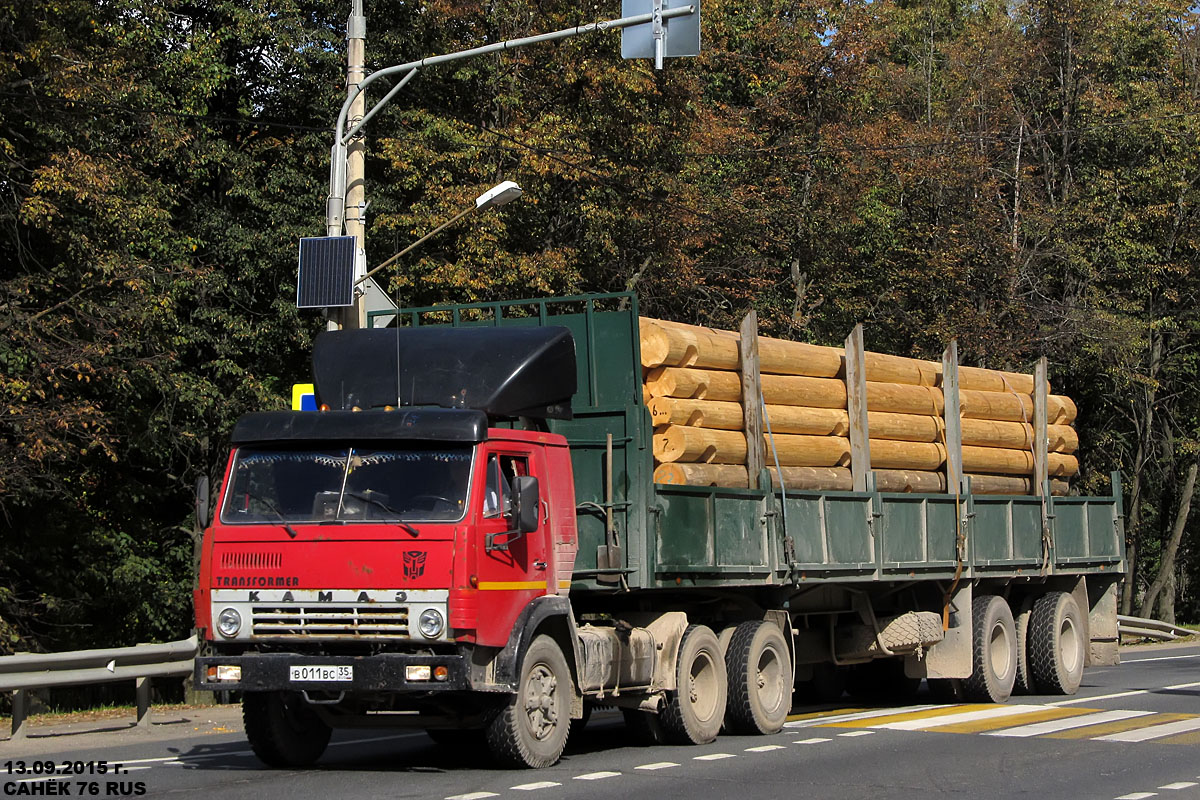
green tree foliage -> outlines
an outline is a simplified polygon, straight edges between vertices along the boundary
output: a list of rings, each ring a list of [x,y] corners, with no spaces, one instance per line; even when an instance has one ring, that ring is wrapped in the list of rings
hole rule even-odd
[[[1125,474],[1132,574],[1128,603],[1155,577],[1200,432],[1197,392],[1197,107],[1200,73],[1195,11],[1182,1],[846,0],[709,0],[704,7],[704,53],[655,72],[647,62],[622,61],[618,35],[592,35],[423,70],[368,127],[368,251],[372,267],[446,220],[499,180],[517,180],[527,192],[522,202],[461,222],[381,275],[387,290],[407,305],[637,288],[648,313],[730,327],[752,306],[770,334],[832,344],[862,320],[871,349],[934,357],[954,335],[968,364],[1023,369],[1047,354],[1055,387],[1080,399],[1084,470],[1080,490],[1106,492],[1109,469]],[[350,3],[327,0],[63,0],[8,4],[0,15],[0,328],[0,650],[174,638],[188,628],[191,482],[221,468],[223,437],[241,412],[284,404],[289,384],[307,374],[307,347],[321,320],[293,309],[296,239],[321,233],[332,123],[344,96],[344,26]],[[617,15],[619,8],[521,0],[491,2],[366,0],[371,69]],[[1187,528],[1174,565],[1182,614],[1198,612],[1195,528]]]

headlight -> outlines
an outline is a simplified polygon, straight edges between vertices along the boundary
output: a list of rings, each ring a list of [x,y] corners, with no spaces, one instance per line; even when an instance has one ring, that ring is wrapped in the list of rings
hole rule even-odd
[[[217,629],[221,635],[227,638],[231,638],[237,635],[240,630],[242,622],[240,613],[235,608],[225,608],[220,613],[218,617]]]
[[[442,615],[437,609],[427,609],[421,613],[419,620],[419,628],[422,635],[427,638],[437,638],[442,633],[444,625],[444,620]]]

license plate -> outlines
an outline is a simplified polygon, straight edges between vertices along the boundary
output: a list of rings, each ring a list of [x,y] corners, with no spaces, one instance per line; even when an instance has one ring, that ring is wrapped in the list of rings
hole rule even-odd
[[[297,682],[353,681],[353,667],[345,665],[321,665],[319,666],[290,666],[290,681]]]

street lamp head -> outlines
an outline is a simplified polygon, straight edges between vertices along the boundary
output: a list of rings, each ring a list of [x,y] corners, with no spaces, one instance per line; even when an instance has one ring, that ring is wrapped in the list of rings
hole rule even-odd
[[[514,181],[504,181],[476,198],[476,210],[483,210],[489,207],[503,205],[517,199],[523,194],[523,190]]]

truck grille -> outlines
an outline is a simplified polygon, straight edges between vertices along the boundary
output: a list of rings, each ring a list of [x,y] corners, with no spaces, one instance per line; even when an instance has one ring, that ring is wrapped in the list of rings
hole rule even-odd
[[[404,606],[397,607],[361,606],[322,606],[254,606],[252,632],[254,636],[322,638],[334,639],[345,638],[407,638],[409,634],[408,608]]]

